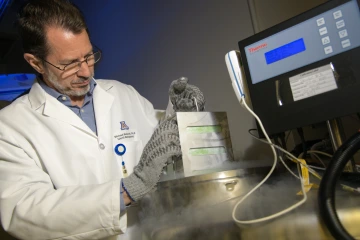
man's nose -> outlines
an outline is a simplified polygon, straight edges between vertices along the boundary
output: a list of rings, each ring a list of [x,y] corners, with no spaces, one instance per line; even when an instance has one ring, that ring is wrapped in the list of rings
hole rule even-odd
[[[91,72],[90,68],[87,63],[86,61],[85,61],[81,63],[79,71],[78,70],[77,74],[79,77],[88,78],[91,76]]]

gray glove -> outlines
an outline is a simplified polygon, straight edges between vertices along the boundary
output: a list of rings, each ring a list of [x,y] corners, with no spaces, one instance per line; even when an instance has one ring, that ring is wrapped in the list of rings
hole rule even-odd
[[[177,112],[187,112],[204,111],[205,107],[205,101],[203,93],[201,92],[199,88],[193,85],[188,84],[188,80],[186,77],[182,77],[173,81],[170,86],[169,93],[170,101],[172,102],[174,111]]]
[[[177,156],[181,155],[181,152],[178,128],[175,119],[171,120],[167,120],[161,123],[156,129],[144,149],[139,162],[134,168],[134,172],[127,177],[123,179],[123,186],[132,200],[136,201],[140,199],[154,188],[157,182],[159,181],[162,170],[167,163],[171,160],[172,156]]]

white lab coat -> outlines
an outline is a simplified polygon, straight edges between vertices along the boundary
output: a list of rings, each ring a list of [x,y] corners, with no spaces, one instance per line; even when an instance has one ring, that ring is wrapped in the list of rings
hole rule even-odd
[[[18,99],[12,104],[0,111],[0,214],[3,228],[17,238],[28,239],[117,239],[109,236],[123,233],[126,229],[127,221],[126,213],[120,217],[120,179],[122,175],[119,159],[114,153],[114,146],[119,143],[124,143],[127,149],[123,158],[130,173],[138,161],[144,146],[151,136],[158,122],[153,106],[132,87],[113,80],[97,80],[97,85],[93,93],[94,106],[98,135],[94,134],[82,120],[68,108],[45,92],[36,81],[32,87],[30,93]]]

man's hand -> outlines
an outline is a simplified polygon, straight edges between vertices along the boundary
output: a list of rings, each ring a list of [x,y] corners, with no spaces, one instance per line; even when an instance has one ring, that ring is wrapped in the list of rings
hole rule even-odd
[[[188,84],[188,80],[186,77],[182,77],[173,81],[170,86],[169,93],[170,101],[172,102],[174,111],[177,112],[189,112],[204,111],[205,107],[205,101],[203,93],[201,92],[199,88],[193,85]]]
[[[140,199],[154,188],[159,180],[162,170],[172,157],[181,155],[181,152],[178,127],[175,118],[171,120],[166,120],[157,127],[148,143],[146,144],[139,162],[134,168],[134,172],[127,177],[123,179],[123,188],[134,202]]]

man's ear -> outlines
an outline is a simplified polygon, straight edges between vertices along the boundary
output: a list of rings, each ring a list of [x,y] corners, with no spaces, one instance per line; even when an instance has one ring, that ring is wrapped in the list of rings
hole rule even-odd
[[[44,67],[41,61],[32,54],[28,53],[24,53],[24,58],[38,73],[43,74],[45,73],[44,68]]]

